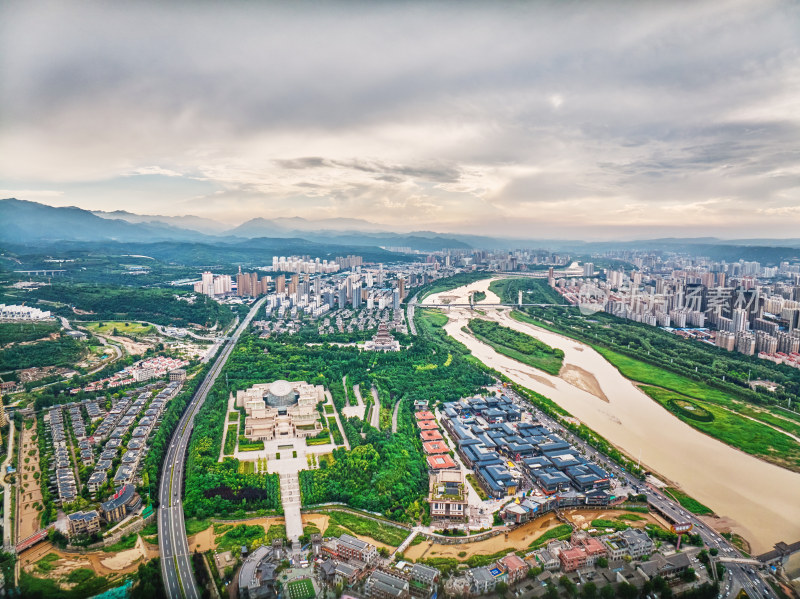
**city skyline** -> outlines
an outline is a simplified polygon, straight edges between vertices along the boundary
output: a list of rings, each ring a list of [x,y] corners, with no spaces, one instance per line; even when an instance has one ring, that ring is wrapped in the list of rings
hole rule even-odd
[[[800,47],[794,26],[800,9],[793,3],[730,1],[694,5],[533,3],[488,7],[475,4],[295,5],[100,5],[29,3],[3,6],[0,29],[0,153],[0,196],[93,210],[208,217],[233,226],[254,217],[361,218],[383,230],[426,230],[533,238],[636,239],[667,236],[739,238],[796,236],[800,220],[796,141],[800,117],[793,104],[800,87]]]

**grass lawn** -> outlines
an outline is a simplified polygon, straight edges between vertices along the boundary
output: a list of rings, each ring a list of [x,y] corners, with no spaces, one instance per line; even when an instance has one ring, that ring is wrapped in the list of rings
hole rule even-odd
[[[771,428],[765,424],[746,419],[713,403],[693,400],[702,408],[712,416],[711,421],[702,421],[689,417],[682,411],[675,410],[670,402],[688,398],[669,390],[643,385],[642,390],[649,396],[689,425],[745,452],[770,462],[796,471],[800,470],[800,445],[784,434]]]
[[[484,500],[489,499],[485,492],[479,484],[477,480],[473,474],[467,474],[466,476],[467,480],[472,487],[478,495],[480,499]]]
[[[420,316],[427,326],[443,328],[447,323],[449,319],[447,315],[438,309],[422,309],[420,312]]]
[[[190,536],[197,534],[205,530],[211,526],[210,520],[200,520],[192,518],[185,520],[185,526],[187,535]]]
[[[711,388],[701,383],[680,375],[662,369],[656,366],[632,358],[600,346],[594,348],[607,360],[611,363],[627,378],[644,383],[665,388],[693,398],[727,404],[732,403],[729,395],[723,391]]]
[[[131,535],[124,536],[116,543],[112,545],[104,547],[102,549],[104,552],[115,553],[133,548],[137,541],[137,534],[129,534]]]
[[[630,513],[626,513],[618,516],[617,517],[618,520],[635,521],[640,521],[645,519],[644,517],[637,514]]]
[[[313,599],[316,595],[312,581],[307,578],[292,581],[287,584],[288,595],[290,599]]]
[[[86,328],[94,333],[107,334],[112,334],[115,328],[119,334],[132,335],[146,335],[154,332],[154,328],[150,325],[132,321],[103,321],[101,322],[91,322],[85,324]]]
[[[306,437],[306,445],[309,446],[322,445],[330,443],[331,441],[329,432],[325,428],[326,435],[318,438]]]
[[[263,543],[268,543],[266,534],[263,526],[259,525],[252,525],[240,524],[233,527],[216,539],[218,551],[234,550],[238,551],[241,546],[246,546],[252,549]]]
[[[36,563],[37,570],[41,572],[48,572],[55,568],[54,564],[59,558],[58,554],[53,553],[49,553],[38,561]]]
[[[800,415],[796,412],[786,409],[782,407],[775,407],[776,413],[795,421],[800,422]]]
[[[740,413],[785,430],[800,438],[800,423],[789,417],[787,411],[774,407],[769,408],[770,412],[766,409],[760,409],[740,402],[736,402],[735,410]]]
[[[369,537],[379,542],[395,547],[399,546],[402,542],[408,536],[409,532],[391,525],[370,520],[348,512],[331,511],[333,512],[327,512],[329,516],[329,526],[325,534],[327,536],[338,536],[336,535],[328,534],[332,526],[341,529],[345,529],[352,533]]]
[[[683,508],[696,515],[709,515],[713,514],[713,510],[679,490],[671,487],[666,487],[665,492],[680,504]]]
[[[562,524],[558,526],[544,533],[544,534],[537,538],[530,544],[529,549],[535,549],[544,545],[551,540],[570,537],[572,533],[572,527],[566,524]]]

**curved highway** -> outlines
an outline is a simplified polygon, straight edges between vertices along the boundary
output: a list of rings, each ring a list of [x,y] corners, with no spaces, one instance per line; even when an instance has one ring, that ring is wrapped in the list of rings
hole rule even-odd
[[[206,377],[197,390],[174,431],[164,461],[159,489],[158,537],[163,580],[168,597],[175,598],[199,599],[201,593],[197,586],[193,573],[181,502],[186,454],[193,426],[194,418],[230,355],[237,341],[266,299],[262,298],[254,304],[247,316],[228,340]]]

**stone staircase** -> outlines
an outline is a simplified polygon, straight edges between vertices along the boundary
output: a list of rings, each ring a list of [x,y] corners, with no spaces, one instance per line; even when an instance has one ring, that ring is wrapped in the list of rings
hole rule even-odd
[[[294,546],[298,539],[303,533],[303,529],[300,508],[301,502],[299,484],[299,478],[297,473],[290,474],[280,474],[280,488],[286,526],[286,533],[288,538]]]

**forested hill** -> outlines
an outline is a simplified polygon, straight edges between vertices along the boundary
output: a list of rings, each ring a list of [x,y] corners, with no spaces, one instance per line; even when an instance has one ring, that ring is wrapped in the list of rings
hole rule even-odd
[[[27,267],[34,267],[33,262],[40,258],[56,256],[63,258],[83,257],[89,255],[97,256],[142,255],[167,263],[199,267],[218,265],[240,265],[250,267],[266,265],[276,255],[307,255],[330,260],[338,256],[358,255],[368,262],[414,261],[417,257],[388,251],[376,246],[353,246],[314,242],[298,238],[262,238],[243,240],[220,239],[214,242],[162,241],[145,243],[110,241],[98,241],[88,242],[80,241],[38,242],[34,244],[0,243],[0,248],[11,253]]]
[[[29,305],[43,299],[38,306],[75,320],[142,320],[163,325],[185,326],[195,324],[208,327],[218,323],[221,327],[229,324],[234,316],[230,308],[202,295],[159,288],[143,289],[94,285],[74,285],[55,284],[30,292],[27,297]],[[73,307],[80,311],[88,314],[76,313]]]

